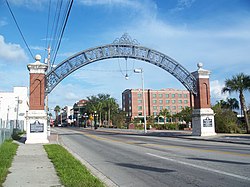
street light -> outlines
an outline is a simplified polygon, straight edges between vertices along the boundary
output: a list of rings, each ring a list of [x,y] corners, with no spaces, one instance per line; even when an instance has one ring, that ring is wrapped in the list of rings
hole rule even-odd
[[[143,102],[143,109],[144,115],[143,113],[144,117],[144,132],[146,135],[147,131],[147,127],[146,114],[146,105],[145,101],[144,86],[144,82],[143,69],[141,68],[137,68],[139,69],[134,69],[134,73],[141,73],[142,90]]]

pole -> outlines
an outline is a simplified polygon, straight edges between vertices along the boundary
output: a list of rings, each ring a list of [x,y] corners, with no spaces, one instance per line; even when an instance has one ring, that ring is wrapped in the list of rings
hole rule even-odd
[[[20,127],[19,126],[18,124],[18,120],[19,106],[19,95],[17,98],[17,103],[16,116],[16,128]]]
[[[146,106],[144,88],[144,80],[143,71],[141,68],[141,73],[142,87],[143,101],[143,105],[144,119],[144,132],[146,135],[147,131],[147,127],[146,114]]]

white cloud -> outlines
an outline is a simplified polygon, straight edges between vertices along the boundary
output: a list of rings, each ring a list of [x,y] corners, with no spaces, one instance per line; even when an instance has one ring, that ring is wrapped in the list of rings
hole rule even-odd
[[[8,24],[8,23],[5,18],[4,18],[0,20],[0,27],[2,27]]]
[[[41,9],[45,7],[45,5],[48,5],[49,3],[49,1],[47,0],[10,0],[8,1],[10,5],[26,7],[33,10],[37,10]]]
[[[187,8],[190,8],[195,1],[196,0],[178,0],[177,5],[174,9],[171,10],[171,12],[174,12],[181,11]]]
[[[215,81],[210,81],[210,86],[211,98],[217,100],[225,100],[229,95],[228,93],[222,94],[222,92],[221,92],[223,87],[225,86],[224,84],[219,82],[218,80],[213,80]]]
[[[26,55],[24,51],[21,47],[20,45],[16,44],[9,43],[5,43],[4,37],[1,34],[0,37],[0,58],[4,60],[5,61],[9,61],[10,63],[15,62],[26,62],[28,61],[28,57]]]

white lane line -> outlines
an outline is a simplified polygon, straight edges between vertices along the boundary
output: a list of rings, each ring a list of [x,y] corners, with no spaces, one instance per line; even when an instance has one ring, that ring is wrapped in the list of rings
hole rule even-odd
[[[149,153],[145,153],[151,156],[159,158],[170,161],[185,165],[197,168],[204,170],[206,170],[212,172],[218,173],[220,174],[229,176],[241,179],[250,181],[250,178],[248,177],[238,175],[222,171],[214,169],[209,168],[196,165],[186,162],[175,160],[170,158],[164,157],[157,155]]]

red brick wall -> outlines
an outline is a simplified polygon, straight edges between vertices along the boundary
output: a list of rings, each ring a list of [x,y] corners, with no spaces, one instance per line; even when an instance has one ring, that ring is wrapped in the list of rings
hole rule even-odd
[[[29,100],[30,104],[30,110],[44,110],[44,106],[45,92],[45,75],[43,74],[32,74],[31,72],[30,77],[30,96]]]

